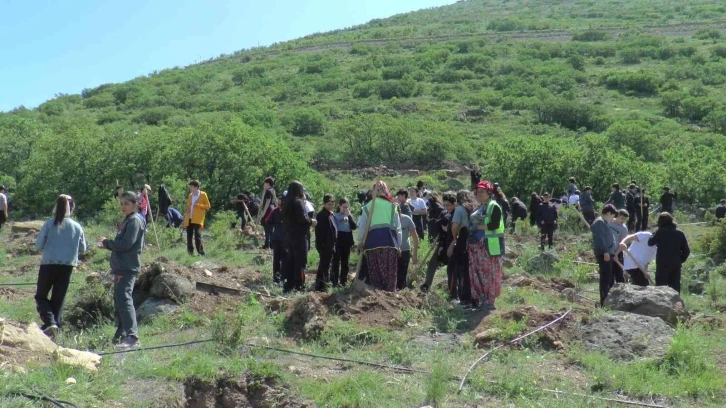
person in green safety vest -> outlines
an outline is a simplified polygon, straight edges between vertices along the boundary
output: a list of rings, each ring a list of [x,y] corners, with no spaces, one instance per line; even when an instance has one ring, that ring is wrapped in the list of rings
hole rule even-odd
[[[359,219],[358,237],[359,245],[362,249],[361,255],[364,259],[364,267],[368,271],[364,275],[368,284],[379,289],[392,292],[396,290],[397,279],[398,259],[400,255],[400,244],[402,237],[402,232],[396,204],[384,182],[379,180],[373,187],[375,199],[375,208],[372,212],[373,199],[363,207],[363,212]]]
[[[505,250],[504,239],[505,228],[502,210],[494,198],[495,188],[489,181],[482,181],[476,186],[475,197],[479,205],[469,217],[470,221],[468,241],[469,267],[469,277],[471,292],[471,305],[474,310],[493,310],[496,298],[501,294],[502,274],[502,256]]]

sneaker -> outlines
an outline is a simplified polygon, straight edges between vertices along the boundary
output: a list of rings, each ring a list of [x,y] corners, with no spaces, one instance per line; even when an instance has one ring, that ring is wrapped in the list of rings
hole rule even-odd
[[[42,325],[41,329],[45,335],[52,339],[54,338],[57,333],[59,329],[59,327],[55,324],[52,324],[48,325]]]
[[[116,348],[121,349],[125,349],[132,348],[140,346],[140,342],[138,338],[134,336],[126,336],[120,343],[116,345]]]

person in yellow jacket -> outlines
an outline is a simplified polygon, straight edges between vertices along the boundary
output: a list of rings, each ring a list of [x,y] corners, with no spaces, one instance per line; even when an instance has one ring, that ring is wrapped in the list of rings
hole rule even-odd
[[[204,227],[206,212],[212,207],[206,193],[200,190],[200,184],[198,180],[193,180],[188,184],[190,192],[187,198],[184,225],[186,229],[187,237],[187,252],[193,256],[192,237],[194,237],[194,243],[198,254],[202,256],[205,255],[201,239],[200,229]]]

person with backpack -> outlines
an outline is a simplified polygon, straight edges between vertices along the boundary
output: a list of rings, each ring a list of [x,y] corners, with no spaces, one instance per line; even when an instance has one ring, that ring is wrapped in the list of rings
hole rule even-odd
[[[656,261],[656,276],[655,280],[656,286],[668,286],[680,293],[681,285],[681,276],[682,264],[686,262],[690,255],[690,248],[686,237],[683,231],[677,228],[677,225],[672,215],[667,212],[662,212],[658,218],[658,227],[653,236],[648,239],[648,246],[657,246]]]
[[[337,233],[336,251],[333,257],[331,273],[331,283],[334,287],[341,286],[346,286],[348,280],[351,249],[355,243],[353,233],[357,228],[356,221],[350,211],[350,201],[346,198],[341,198],[338,202],[338,211],[334,214],[336,223]]]
[[[138,212],[138,196],[133,192],[129,191],[122,194],[120,198],[121,211],[125,218],[119,227],[117,235],[113,240],[103,237],[99,238],[98,247],[111,251],[110,264],[112,273],[114,277],[114,303],[117,325],[117,329],[113,339],[118,348],[128,348],[138,346],[139,342],[136,314],[132,295],[136,278],[141,268],[141,254],[144,244],[146,222]]]
[[[52,338],[61,326],[62,309],[73,269],[77,266],[79,254],[83,254],[88,249],[83,229],[79,223],[70,218],[74,207],[72,198],[62,193],[56,200],[55,207],[53,211],[54,218],[45,222],[35,242],[35,248],[43,252],[39,270],[35,298],[37,310],[43,323],[40,329],[47,335]]]
[[[8,218],[8,200],[5,186],[0,185],[0,232],[2,229],[3,225],[7,222]]]

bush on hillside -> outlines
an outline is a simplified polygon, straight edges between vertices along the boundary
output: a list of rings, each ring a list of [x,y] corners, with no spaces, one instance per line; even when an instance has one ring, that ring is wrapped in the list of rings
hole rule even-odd
[[[718,29],[714,28],[701,28],[696,31],[693,35],[694,38],[702,40],[712,40],[710,39],[716,40],[722,38],[722,33]]]
[[[616,89],[622,92],[630,91],[646,95],[653,95],[658,93],[658,90],[663,81],[651,71],[644,71],[632,72],[628,71],[608,74],[604,79],[607,88]]]
[[[283,122],[293,136],[319,136],[324,134],[326,126],[326,120],[324,116],[320,111],[313,109],[301,109],[293,112],[283,120]]]
[[[601,130],[603,125],[602,121],[599,117],[599,112],[591,106],[577,101],[571,101],[559,98],[550,98],[539,103],[534,109],[536,116],[537,123],[547,124],[552,125],[556,124],[571,130],[576,130],[583,128],[590,130]]]
[[[715,229],[711,230],[705,234],[698,240],[698,244],[703,252],[717,263],[721,263],[726,261],[726,222],[722,221],[721,220]]]
[[[401,98],[405,98],[413,96],[415,94],[417,85],[415,81],[409,80],[389,80],[379,82],[378,87],[378,94],[381,99],[390,99],[394,97]]]
[[[598,41],[605,41],[610,37],[606,31],[594,30],[585,31],[573,34],[573,41],[591,42]]]

